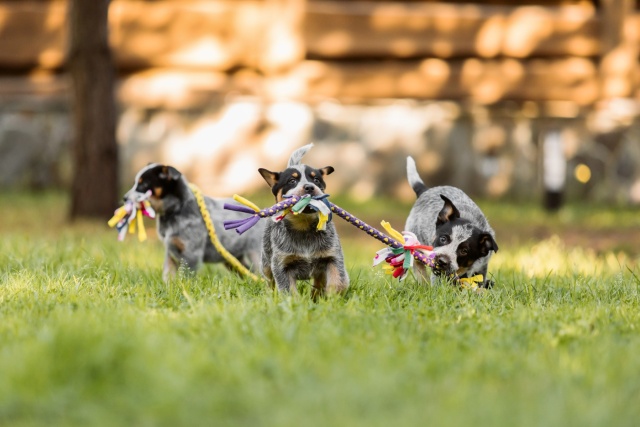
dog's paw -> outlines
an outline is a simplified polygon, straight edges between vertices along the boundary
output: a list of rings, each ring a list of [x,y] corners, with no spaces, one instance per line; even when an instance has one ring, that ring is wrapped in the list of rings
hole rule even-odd
[[[495,283],[493,280],[487,280],[483,283],[482,287],[488,289],[490,289],[494,287]]]

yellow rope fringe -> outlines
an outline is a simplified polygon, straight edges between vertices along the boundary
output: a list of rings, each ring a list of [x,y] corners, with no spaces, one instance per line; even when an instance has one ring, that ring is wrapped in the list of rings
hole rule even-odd
[[[245,198],[237,194],[234,194],[233,197],[234,200],[252,209],[256,212],[260,212],[260,208],[252,202]]]
[[[253,280],[260,281],[261,279],[250,271],[243,265],[230,253],[223,247],[218,238],[203,197],[198,187],[193,184],[189,184],[190,187],[196,198],[197,202],[211,241],[215,248],[230,265],[243,275],[249,277]]]
[[[115,211],[114,216],[108,221],[108,225],[111,229],[127,215],[126,209],[124,207],[120,207]]]
[[[399,232],[393,228],[391,226],[389,222],[382,220],[381,224],[385,230],[386,230],[390,237],[394,238],[396,240],[404,245],[405,244],[405,240],[403,235]]]
[[[144,226],[143,215],[141,210],[137,210],[136,215],[137,224],[138,230],[138,238],[140,242],[146,241],[147,237],[146,230]]]
[[[464,289],[478,289],[479,283],[483,282],[483,274],[479,274],[468,278],[462,278],[458,280],[460,280],[461,288]]]

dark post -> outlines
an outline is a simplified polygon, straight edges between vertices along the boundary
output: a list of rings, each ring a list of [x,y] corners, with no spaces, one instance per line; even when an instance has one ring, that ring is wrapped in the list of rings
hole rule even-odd
[[[115,134],[116,120],[116,109],[114,97],[114,69],[108,39],[108,16],[109,0],[70,0],[69,13],[70,43],[68,63],[72,81],[72,100],[74,133],[73,146],[73,173],[71,207],[70,214],[72,220],[81,217],[108,217],[112,214],[118,198],[118,184],[117,180],[118,158]]]

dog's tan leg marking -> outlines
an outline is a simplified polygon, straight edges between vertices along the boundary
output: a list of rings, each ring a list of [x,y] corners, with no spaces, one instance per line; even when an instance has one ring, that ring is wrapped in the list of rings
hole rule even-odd
[[[271,267],[267,266],[263,266],[262,274],[266,277],[267,281],[267,282],[272,289],[276,287],[275,282]]]
[[[184,252],[185,248],[185,244],[181,238],[177,236],[173,236],[170,241],[171,246],[174,248],[181,254]]]
[[[289,288],[292,295],[298,295],[297,285],[297,281],[294,275],[293,274],[289,274],[290,288]]]
[[[321,296],[325,293],[327,286],[327,273],[326,269],[321,271],[316,271],[313,276],[313,285],[311,297],[315,301]]]
[[[326,274],[326,283],[325,288],[327,292],[332,293],[342,293],[349,287],[348,279],[345,280],[346,276],[346,271],[344,274],[344,278],[337,265],[331,263],[327,265]]]

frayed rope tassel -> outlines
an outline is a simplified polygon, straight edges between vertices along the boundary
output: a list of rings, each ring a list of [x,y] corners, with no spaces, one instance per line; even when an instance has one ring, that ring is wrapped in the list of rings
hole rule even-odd
[[[146,240],[147,236],[143,220],[143,215],[153,219],[156,215],[148,200],[151,194],[150,190],[145,193],[135,193],[130,196],[120,208],[116,209],[113,216],[108,222],[108,226],[112,228],[115,227],[118,232],[118,240],[123,242],[127,233],[134,234],[137,226],[138,232],[138,239],[141,243]]]

